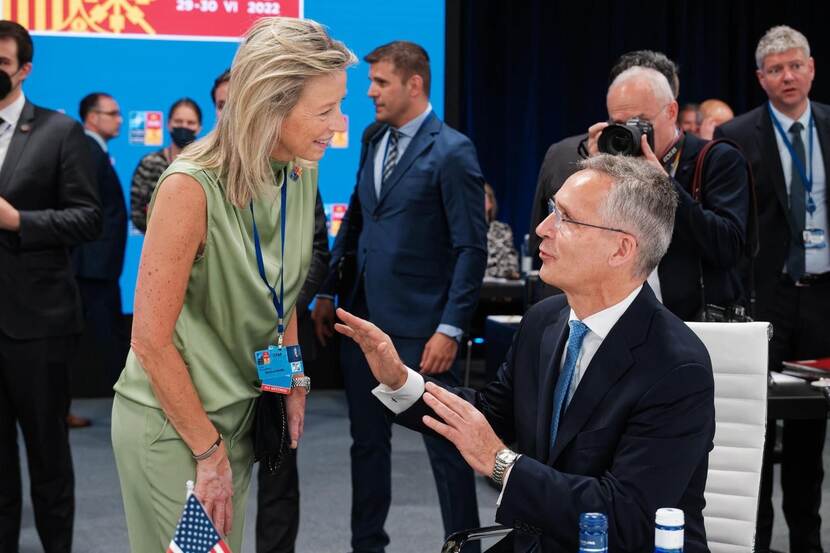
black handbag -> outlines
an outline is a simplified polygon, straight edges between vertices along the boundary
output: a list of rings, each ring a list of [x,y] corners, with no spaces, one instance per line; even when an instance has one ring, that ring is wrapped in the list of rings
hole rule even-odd
[[[254,462],[261,462],[261,468],[272,474],[277,473],[289,449],[289,442],[290,438],[287,426],[287,416],[285,402],[285,395],[276,393],[264,392],[255,400],[255,408],[253,438]]]

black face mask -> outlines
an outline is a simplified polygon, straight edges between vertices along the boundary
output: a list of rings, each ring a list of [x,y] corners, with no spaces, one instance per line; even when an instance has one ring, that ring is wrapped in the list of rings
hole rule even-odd
[[[0,100],[4,99],[8,96],[12,89],[12,84],[11,77],[4,71],[0,70]]]
[[[191,129],[183,127],[175,127],[171,129],[170,136],[177,147],[183,148],[195,141],[196,137],[196,133]]]

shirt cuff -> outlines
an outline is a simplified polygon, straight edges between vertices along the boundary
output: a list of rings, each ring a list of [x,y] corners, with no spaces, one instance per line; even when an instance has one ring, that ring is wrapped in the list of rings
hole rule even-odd
[[[457,327],[447,324],[441,324],[438,325],[437,332],[441,333],[460,342],[463,335],[463,330]]]
[[[425,385],[422,375],[407,367],[407,378],[405,383],[399,388],[395,390],[382,383],[372,390],[373,395],[387,407],[392,412],[397,415],[413,406],[421,397],[424,393]]]
[[[514,462],[507,470],[502,481],[502,488],[496,503],[497,507],[499,507],[501,503],[504,494],[507,486],[508,480],[513,468],[518,460],[522,456],[519,454]]]

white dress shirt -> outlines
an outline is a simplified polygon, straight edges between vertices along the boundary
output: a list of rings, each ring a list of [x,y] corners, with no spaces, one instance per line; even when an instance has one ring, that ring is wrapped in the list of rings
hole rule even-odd
[[[0,117],[3,121],[0,125],[0,168],[2,168],[13,134],[25,105],[25,97],[21,91],[20,97],[11,104],[0,110]]]
[[[814,121],[812,132],[812,139],[813,151],[810,150],[810,138],[808,134],[809,123],[811,114],[811,105],[808,101],[808,107],[798,120],[802,125],[801,135],[808,165],[812,157],[812,163],[807,176],[812,175],[812,197],[817,207],[811,216],[808,210],[805,219],[805,227],[823,229],[826,242],[828,238],[827,192],[825,167],[817,129]],[[806,248],[805,253],[805,269],[808,274],[820,274],[830,271],[830,247],[822,248]],[[787,191],[787,196],[789,199],[792,177],[792,157],[780,133],[773,127],[779,153]],[[795,121],[780,112],[770,103],[771,111],[780,123],[789,140],[793,141],[789,130]]]
[[[587,317],[581,322],[589,328],[583,340],[566,404],[566,408],[592,360],[604,340],[621,317],[634,301],[642,289],[641,284],[621,301],[605,309]],[[389,410],[396,414],[401,413],[416,403],[424,393],[425,385],[423,377],[417,372],[407,367],[407,379],[403,386],[395,390],[383,384],[378,385],[372,392]],[[497,501],[498,505],[506,488],[512,466],[506,472],[503,482],[502,491]],[[577,320],[575,312],[571,308],[569,320]],[[565,361],[564,354],[560,362],[560,371]],[[567,341],[563,350],[567,352]],[[603,370],[600,366],[592,370]]]

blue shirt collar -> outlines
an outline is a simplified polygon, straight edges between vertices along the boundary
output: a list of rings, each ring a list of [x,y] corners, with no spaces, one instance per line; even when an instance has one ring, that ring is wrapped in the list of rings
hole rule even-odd
[[[431,103],[428,103],[428,105],[424,112],[414,118],[396,130],[402,135],[410,138],[414,137],[429,114],[431,113],[432,109]]]

